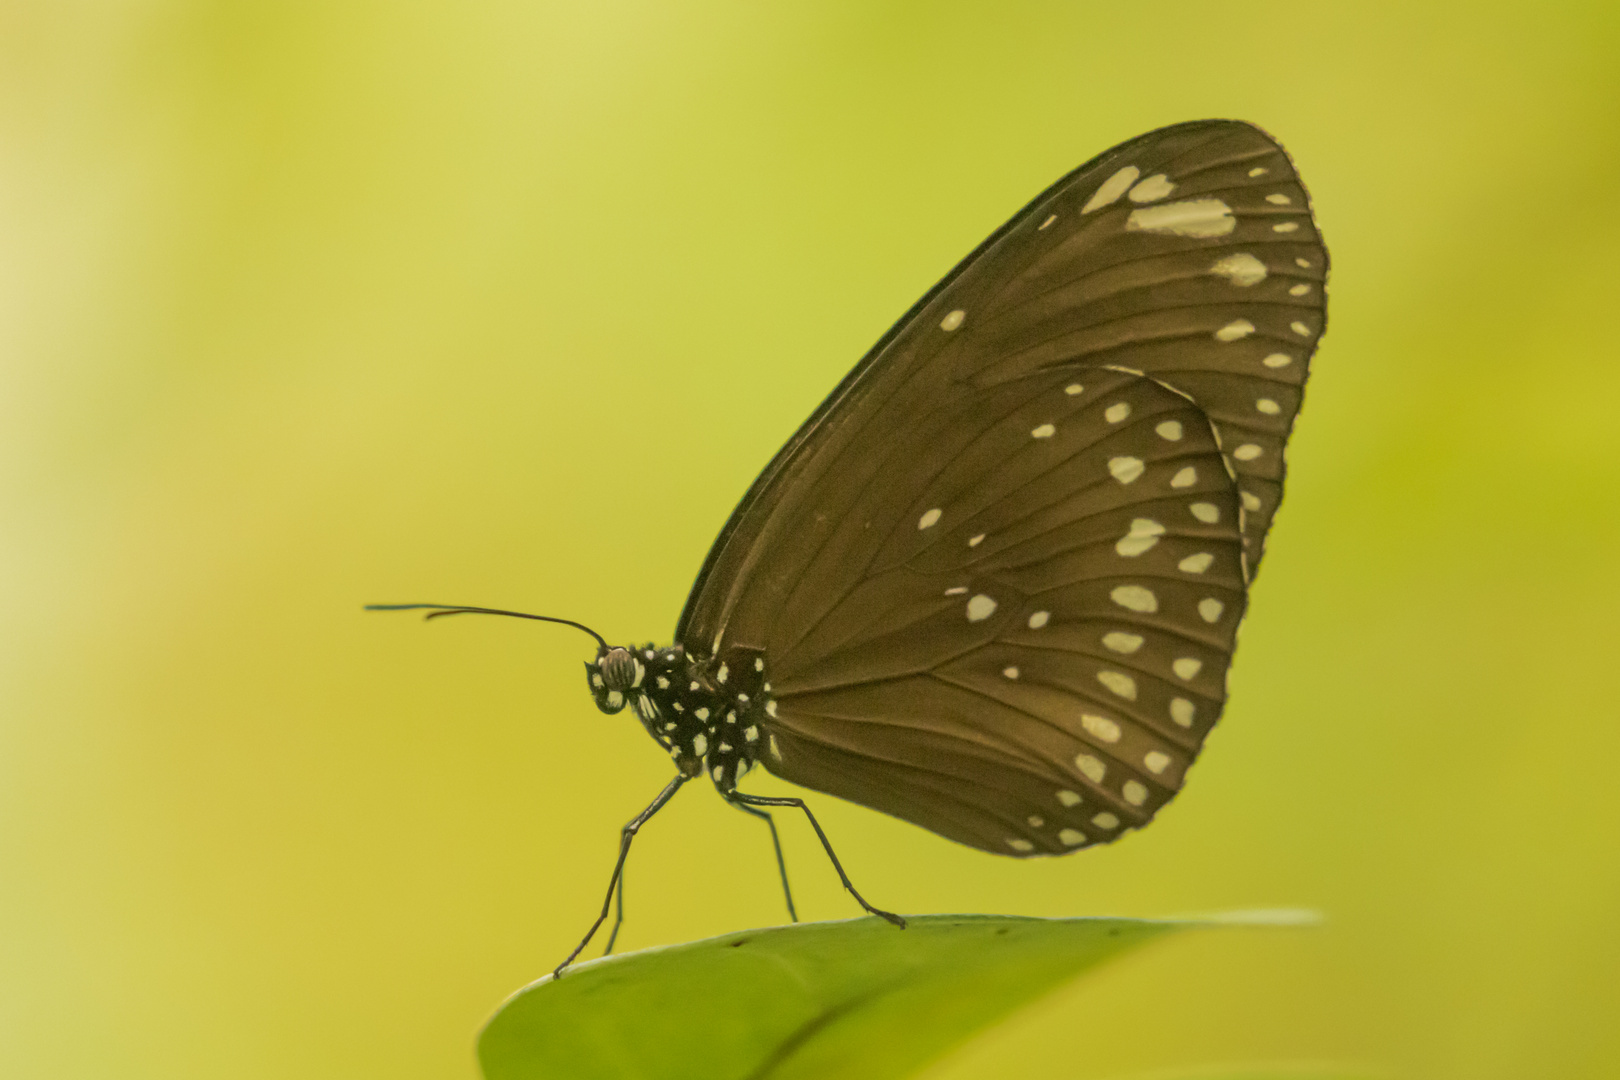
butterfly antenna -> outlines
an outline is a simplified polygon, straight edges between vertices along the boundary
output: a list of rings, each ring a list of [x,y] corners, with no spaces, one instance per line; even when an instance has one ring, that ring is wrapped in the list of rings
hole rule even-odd
[[[576,621],[560,618],[506,610],[474,606],[412,603],[414,604],[370,604],[364,606],[364,610],[377,611],[420,610],[425,609],[430,612],[424,617],[429,620],[443,616],[461,614],[484,614],[506,616],[567,625],[583,631],[591,636],[605,649],[611,648],[602,636],[590,628]]]

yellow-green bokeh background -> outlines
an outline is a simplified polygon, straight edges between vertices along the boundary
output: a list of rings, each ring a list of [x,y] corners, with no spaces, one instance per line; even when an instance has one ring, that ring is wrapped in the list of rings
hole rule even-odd
[[[362,616],[363,601],[431,599],[531,608],[586,619],[614,638],[667,638],[705,548],[754,473],[869,344],[953,262],[1050,180],[1109,144],[1165,123],[1218,115],[1255,120],[1284,139],[1309,183],[1335,262],[1331,320],[1291,455],[1293,478],[1232,678],[1233,702],[1182,798],[1151,828],[1106,851],[1028,863],[987,856],[825,797],[815,804],[867,894],[902,911],[1157,914],[1283,904],[1321,908],[1325,929],[1175,940],[1072,989],[939,1065],[932,1079],[1085,1078],[1204,1062],[1289,1058],[1375,1062],[1412,1078],[1600,1077],[1620,1074],[1620,795],[1615,687],[1620,535],[1620,20],[1614,4],[738,2],[25,0],[0,10],[0,1074],[33,1078],[469,1078],[473,1031],[501,997],[560,958],[600,897],[618,825],[659,788],[669,765],[630,719],[599,716],[584,691],[579,635],[515,622]],[[629,947],[689,939],[780,918],[766,842],[758,826],[694,789],[645,832],[631,871]],[[807,916],[852,914],[805,829],[791,827],[788,852]]]

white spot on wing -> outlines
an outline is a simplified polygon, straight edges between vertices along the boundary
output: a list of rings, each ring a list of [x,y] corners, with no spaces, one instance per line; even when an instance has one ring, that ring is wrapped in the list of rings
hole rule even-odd
[[[1227,279],[1231,284],[1241,287],[1248,287],[1263,281],[1267,275],[1267,269],[1259,259],[1249,253],[1238,253],[1221,258],[1211,268],[1210,273]]]
[[[1104,647],[1112,651],[1123,654],[1132,654],[1140,648],[1144,640],[1142,636],[1136,634],[1120,631],[1113,631],[1104,635],[1101,640]]]
[[[977,594],[970,599],[966,606],[967,619],[971,622],[977,622],[989,618],[996,610],[997,604],[994,599],[984,594]]]
[[[1257,167],[1250,170],[1247,175],[1251,178],[1255,178],[1266,174],[1268,170],[1263,167]]]
[[[1017,680],[1020,675],[1019,669],[1015,666],[1010,666],[1003,669],[1002,673],[1004,677],[1010,680]]]
[[[1168,755],[1160,751],[1149,751],[1144,758],[1144,764],[1149,771],[1161,775],[1172,761]]]
[[[1093,783],[1100,783],[1106,775],[1106,767],[1104,763],[1094,756],[1086,754],[1080,754],[1075,759],[1076,766],[1080,773]]]
[[[1018,838],[1008,838],[1007,841],[1008,846],[1017,851],[1026,853],[1034,851],[1034,844],[1026,839]]]
[[[971,537],[968,541],[968,546],[975,547],[985,539],[985,534],[981,533]]]
[[[1120,672],[1109,670],[1102,670],[1097,673],[1097,678],[1099,682],[1116,695],[1129,700],[1135,700],[1137,691],[1134,679],[1130,676]]]
[[[1110,459],[1108,463],[1109,470],[1113,477],[1121,484],[1130,484],[1143,474],[1145,466],[1141,459],[1131,456],[1118,456]]]
[[[1130,531],[1115,544],[1116,553],[1125,557],[1136,557],[1151,549],[1158,541],[1158,537],[1164,534],[1165,530],[1163,525],[1151,519],[1143,518],[1134,518],[1131,524]]]
[[[1044,627],[1048,624],[1050,617],[1050,612],[1042,610],[1034,612],[1028,619],[1028,626],[1032,629],[1039,629]]]
[[[1054,425],[1050,423],[1046,423],[1034,428],[1031,432],[1032,437],[1038,439],[1050,438],[1054,435],[1056,430]]]
[[[1129,610],[1141,613],[1152,613],[1158,610],[1157,598],[1152,591],[1140,585],[1127,584],[1115,587],[1110,594],[1111,599],[1118,605]]]
[[[1120,423],[1131,415],[1131,406],[1125,402],[1118,402],[1108,407],[1105,411],[1105,419],[1110,423]]]
[[[1133,210],[1126,224],[1126,230],[1196,238],[1212,238],[1230,234],[1235,228],[1236,222],[1229,207],[1218,198],[1201,198]]]
[[[1087,839],[1083,833],[1071,828],[1063,828],[1058,834],[1058,838],[1064,845],[1072,847],[1082,845]]]
[[[1140,177],[1140,170],[1132,164],[1123,168],[1107,179],[1097,190],[1082,208],[1082,214],[1110,205],[1119,199]]]
[[[1122,787],[1122,794],[1126,802],[1134,806],[1140,806],[1144,804],[1148,795],[1148,789],[1137,780],[1127,780]]]
[[[1179,727],[1190,728],[1195,717],[1195,706],[1193,702],[1181,697],[1173,697],[1168,708],[1172,719]]]
[[[695,756],[700,757],[705,756],[708,746],[707,736],[701,732],[694,735],[692,742],[692,751]]]
[[[948,313],[942,320],[940,324],[941,329],[947,332],[952,332],[959,328],[962,324],[965,318],[965,311],[957,309]]]
[[[1128,197],[1131,201],[1139,204],[1153,202],[1166,197],[1175,190],[1176,185],[1168,180],[1164,174],[1155,174],[1135,185],[1128,193]]]
[[[920,531],[931,527],[939,521],[942,514],[941,508],[933,508],[925,512],[919,519],[917,527]]]
[[[1197,574],[1204,573],[1212,564],[1214,556],[1210,553],[1205,552],[1190,555],[1179,561],[1178,568],[1183,572]]]
[[[1247,490],[1240,493],[1243,507],[1250,512],[1256,512],[1260,510],[1262,505],[1261,500],[1255,495]]]
[[[1311,334],[1311,329],[1303,322],[1299,321],[1295,321],[1290,324],[1290,328],[1297,334],[1308,338]]]
[[[1299,297],[1307,295],[1311,291],[1311,286],[1305,282],[1291,287],[1288,291],[1291,296]]]
[[[1122,734],[1118,724],[1111,719],[1093,714],[1081,714],[1082,727],[1090,734],[1106,742],[1117,742]],[[1098,775],[1092,776],[1088,771],[1086,775],[1095,782],[1102,780],[1102,766],[1098,762]],[[1087,760],[1094,761],[1097,759],[1087,757]]]
[[[1215,504],[1207,502],[1196,502],[1189,505],[1189,510],[1196,519],[1206,524],[1213,524],[1218,522],[1220,517],[1220,510]]]
[[[1237,319],[1220,328],[1214,335],[1217,340],[1228,343],[1242,339],[1255,331],[1255,326],[1249,321],[1245,319]]]
[[[1288,366],[1293,359],[1290,355],[1281,353],[1274,353],[1263,358],[1262,363],[1265,367],[1276,369]]]
[[[1281,409],[1280,405],[1275,400],[1268,398],[1258,398],[1255,403],[1256,410],[1267,415],[1276,415],[1280,413]]]
[[[1198,609],[1200,616],[1205,622],[1213,624],[1219,620],[1224,610],[1223,602],[1215,598],[1205,598],[1199,602]]]
[[[1056,797],[1061,804],[1066,807],[1072,807],[1081,803],[1081,796],[1071,790],[1065,789],[1060,789],[1056,791]]]
[[[1037,231],[1045,230],[1057,220],[1057,215],[1049,215],[1037,228]]]
[[[1194,466],[1186,466],[1178,471],[1172,478],[1170,482],[1173,488],[1183,488],[1193,485],[1197,480],[1197,473]]]
[[[1074,383],[1065,387],[1065,394],[1072,396],[1076,396],[1084,392],[1084,386],[1078,383]]]
[[[1235,448],[1232,453],[1236,460],[1245,462],[1252,461],[1262,456],[1263,450],[1258,444],[1246,443]]]
[[[1290,233],[1296,231],[1299,227],[1298,222],[1282,222],[1273,226],[1273,231],[1279,233]]]
[[[1266,201],[1274,205],[1291,205],[1292,201],[1288,195],[1279,193],[1276,193],[1266,196]]]
[[[1155,431],[1160,437],[1168,441],[1179,441],[1183,436],[1184,432],[1182,423],[1177,420],[1167,420],[1157,425]]]
[[[1172,663],[1172,669],[1176,676],[1184,680],[1190,680],[1198,674],[1202,667],[1202,662],[1196,658],[1177,658]]]
[[[1108,812],[1104,812],[1096,815],[1091,819],[1092,823],[1102,829],[1111,830],[1117,828],[1119,824],[1119,819],[1113,814]]]

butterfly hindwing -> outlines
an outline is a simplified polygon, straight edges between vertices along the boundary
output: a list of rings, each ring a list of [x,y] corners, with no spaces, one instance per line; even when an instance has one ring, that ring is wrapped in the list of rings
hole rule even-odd
[[[980,408],[953,415],[953,439],[941,445],[927,430],[895,447],[879,477],[893,477],[917,495],[898,505],[883,480],[829,508],[853,526],[828,549],[849,581],[840,594],[827,594],[820,566],[813,564],[766,645],[777,711],[770,725],[781,752],[766,765],[783,777],[873,806],[877,797],[859,778],[870,765],[903,766],[918,812],[879,806],[949,836],[947,820],[992,837],[991,848],[1007,854],[1065,850],[1143,823],[1173,795],[1224,701],[1224,679],[1245,603],[1236,490],[1205,417],[1183,397],[1142,376],[1078,368],[1032,376],[974,397]],[[992,766],[1007,782],[989,785],[982,769]],[[783,627],[808,627],[795,641]]]

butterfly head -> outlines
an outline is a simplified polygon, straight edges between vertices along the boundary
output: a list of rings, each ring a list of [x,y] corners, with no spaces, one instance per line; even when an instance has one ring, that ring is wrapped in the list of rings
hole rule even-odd
[[[645,676],[645,666],[628,648],[603,646],[594,660],[586,662],[587,678],[597,707],[606,714],[615,714],[623,709],[627,701],[629,691],[640,686]]]

